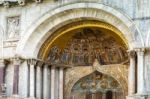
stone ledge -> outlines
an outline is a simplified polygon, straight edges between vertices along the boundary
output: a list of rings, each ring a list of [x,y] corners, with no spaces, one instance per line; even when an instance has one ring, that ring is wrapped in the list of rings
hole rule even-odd
[[[133,94],[135,95],[127,96],[126,95],[126,99],[150,99],[150,94]]]

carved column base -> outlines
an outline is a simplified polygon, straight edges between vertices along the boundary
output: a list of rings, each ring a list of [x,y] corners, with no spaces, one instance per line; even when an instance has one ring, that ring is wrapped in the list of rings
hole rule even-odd
[[[150,94],[134,94],[136,95],[128,96],[127,95],[126,99],[150,99]]]
[[[28,99],[37,99],[34,97],[27,97],[29,98],[25,98]]]
[[[6,99],[20,99],[19,96],[20,95],[12,95],[11,97],[3,98]]]
[[[0,99],[7,99],[6,95],[5,97],[3,97],[5,96],[0,96]]]

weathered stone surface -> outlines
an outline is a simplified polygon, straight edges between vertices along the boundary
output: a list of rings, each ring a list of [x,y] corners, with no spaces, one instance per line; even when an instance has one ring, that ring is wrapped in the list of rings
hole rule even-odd
[[[0,0],[0,58],[8,60],[16,55],[18,55],[24,59],[33,58],[38,58],[41,46],[45,43],[49,36],[55,35],[55,31],[59,29],[63,26],[70,23],[80,20],[86,19],[87,20],[91,20],[91,19],[105,22],[117,28],[121,32],[120,37],[122,36],[126,38],[125,40],[129,43],[128,49],[131,50],[135,48],[150,48],[150,10],[150,0],[60,0],[56,1],[52,0],[35,0],[24,2],[27,0]],[[3,99],[20,99],[28,97],[29,89],[28,91],[29,85],[29,69],[27,63],[22,63],[19,68],[20,68],[19,77],[19,92],[18,97],[13,97],[13,83],[14,67],[12,63],[8,62],[5,68],[5,76],[6,92],[7,98]],[[136,67],[142,72],[139,77],[139,73],[136,74],[138,78],[135,80],[142,78],[142,80],[137,82],[143,82],[144,86],[142,90],[148,94],[142,95],[138,95],[128,96],[127,99],[150,99],[149,95],[150,91],[150,51],[146,51],[141,62],[140,58],[135,61],[140,64]],[[94,69],[112,76],[120,82],[126,95],[128,91],[127,89],[128,83],[128,66],[122,65],[123,66],[117,65],[118,66],[99,67],[95,67]],[[81,67],[79,68],[73,68],[67,69],[66,73],[65,82],[64,93],[67,93],[64,98],[69,99],[70,90],[76,81],[94,71],[92,67]],[[50,87],[52,88],[51,94],[57,95],[55,93],[54,87]],[[139,83],[135,86],[137,90],[139,87]],[[56,85],[54,81],[52,81],[52,85]],[[34,97],[34,89],[32,95]],[[50,98],[54,99],[54,95]],[[53,74],[52,77],[57,75]],[[34,82],[34,76],[32,82]],[[34,68],[31,69],[34,71]],[[52,73],[55,73],[54,70]],[[32,97],[28,98],[32,99]]]

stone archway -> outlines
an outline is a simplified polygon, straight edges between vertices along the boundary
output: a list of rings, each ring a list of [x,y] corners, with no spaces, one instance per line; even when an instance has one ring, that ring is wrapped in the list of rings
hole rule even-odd
[[[119,30],[120,30],[122,34],[120,34],[126,38],[129,45],[129,49],[137,48],[140,47],[144,46],[143,40],[141,34],[138,29],[130,19],[129,17],[124,14],[121,13],[113,8],[110,7],[102,4],[96,3],[88,3],[82,2],[84,3],[74,3],[60,6],[50,11],[49,11],[43,15],[30,26],[25,32],[26,35],[22,39],[19,43],[17,47],[17,51],[16,51],[19,56],[26,57],[37,57],[40,49],[42,45],[48,37],[52,35],[54,31],[58,29],[64,25],[70,23],[77,20],[81,20],[84,18],[88,19],[89,18],[90,18],[108,23],[114,26]],[[30,53],[28,50],[30,47]],[[33,44],[34,42],[34,46]]]
[[[66,94],[65,95],[65,99],[70,99],[71,95],[71,91],[75,83],[80,79],[90,74],[91,74],[96,71],[100,72],[100,73],[108,75],[112,77],[118,81],[118,82],[121,86],[123,90],[125,96],[126,94],[127,96],[128,91],[127,80],[127,66],[123,65],[120,64],[120,65],[115,64],[117,65],[104,66],[100,66],[98,63],[96,66],[92,67],[93,66],[89,67],[76,67],[68,70],[66,74],[67,75],[69,76],[66,76],[67,80],[65,84],[65,93],[68,93]]]
[[[38,57],[40,50],[41,52],[42,45],[44,45],[47,39],[52,36],[55,35],[55,31],[59,30],[61,28],[66,25],[77,21],[90,20],[92,19],[101,22],[103,22],[112,26],[116,28],[119,32],[120,37],[125,38],[124,40],[129,44],[128,49],[132,49],[142,47],[144,46],[143,40],[141,34],[138,29],[130,19],[129,17],[110,7],[102,4],[96,3],[88,3],[82,2],[84,3],[76,3],[65,5],[60,6],[46,13],[38,19],[25,31],[26,34],[19,43],[17,47],[17,51],[16,51],[19,57],[20,56],[26,58],[32,57],[33,58],[39,58],[43,59],[43,61],[45,56],[43,53],[40,58],[39,55]],[[127,71],[125,66],[115,67],[114,65],[114,68],[120,72],[119,76],[115,73],[114,72],[106,71],[102,68],[97,68],[97,71],[103,72],[104,74],[108,74],[108,72],[110,72],[111,76],[118,80],[123,81],[119,83],[124,85],[122,85],[122,86],[126,95],[127,95]],[[71,86],[66,89],[65,88],[65,93],[69,93],[73,85],[79,78],[75,78],[73,79],[68,81],[68,86]],[[58,34],[57,36],[50,41],[52,41],[61,35]],[[86,72],[87,74],[92,71],[91,70],[87,70]],[[46,49],[43,51],[48,52],[49,50],[50,49]],[[66,99],[69,99],[70,95],[69,97],[67,94]],[[61,30],[60,34],[63,32]],[[30,49],[30,53],[29,51],[28,49]],[[79,77],[81,76],[83,75],[79,75]],[[71,29],[73,28],[68,28]],[[122,80],[119,79],[124,79]]]

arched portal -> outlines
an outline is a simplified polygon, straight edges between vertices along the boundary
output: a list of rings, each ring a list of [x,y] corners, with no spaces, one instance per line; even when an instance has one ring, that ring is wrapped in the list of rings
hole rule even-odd
[[[134,24],[130,18],[125,14],[121,13],[115,9],[105,5],[97,3],[91,3],[83,2],[81,3],[73,3],[65,5],[62,5],[55,8],[42,15],[41,18],[39,18],[32,23],[27,30],[28,31],[24,31],[24,34],[27,34],[20,40],[18,45],[17,48],[16,54],[23,57],[32,57],[37,58],[39,52],[41,47],[45,41],[49,36],[53,35],[54,31],[55,31],[67,24],[74,22],[78,20],[89,19],[93,19],[99,21],[105,22],[115,27],[120,31],[121,31],[120,35],[121,35],[125,38],[129,45],[129,49],[137,48],[145,46],[144,45],[143,40],[141,34],[138,29]],[[30,53],[28,50],[30,47]]]
[[[125,96],[126,94],[127,96],[127,74],[128,73],[124,71],[127,71],[128,63],[128,56],[126,51],[128,48],[128,43],[126,42],[126,38],[123,37],[120,33],[121,33],[118,29],[111,25],[107,23],[91,19],[85,19],[83,20],[79,20],[66,25],[54,32],[54,34],[48,38],[41,48],[40,52],[38,57],[40,57],[49,62],[54,66],[62,66],[69,67],[65,70],[64,87],[64,98],[66,99],[70,99],[71,95],[71,91],[75,83],[82,77],[94,71],[93,68],[93,63],[94,63],[96,59],[99,65],[95,67],[94,68],[98,71],[108,75],[110,75],[116,79],[120,85]]]
[[[76,82],[71,91],[71,98],[69,99],[125,99],[125,97],[121,86],[113,77],[103,74],[99,72],[96,71],[82,78],[78,81]]]
[[[93,64],[95,59],[97,59],[99,64],[97,67],[94,67],[96,70],[105,74],[110,75],[115,79],[116,79],[121,86],[123,90],[125,95],[127,95],[127,78],[128,58],[126,50],[131,49],[138,48],[144,46],[143,40],[140,33],[138,29],[130,19],[130,18],[114,9],[108,6],[102,4],[96,3],[88,3],[82,2],[84,3],[76,3],[65,5],[60,6],[42,15],[40,19],[37,20],[24,32],[28,34],[24,36],[19,43],[16,54],[23,57],[32,58],[39,58],[45,61],[47,61],[52,65],[56,67],[65,66],[69,68],[65,69],[64,80],[64,95],[63,95],[65,99],[70,99],[71,91],[73,86],[80,78],[93,72]],[[54,87],[52,90],[52,94],[54,94]],[[50,72],[55,74],[54,70]],[[51,76],[55,78],[55,75]],[[55,88],[58,89],[58,86]]]

